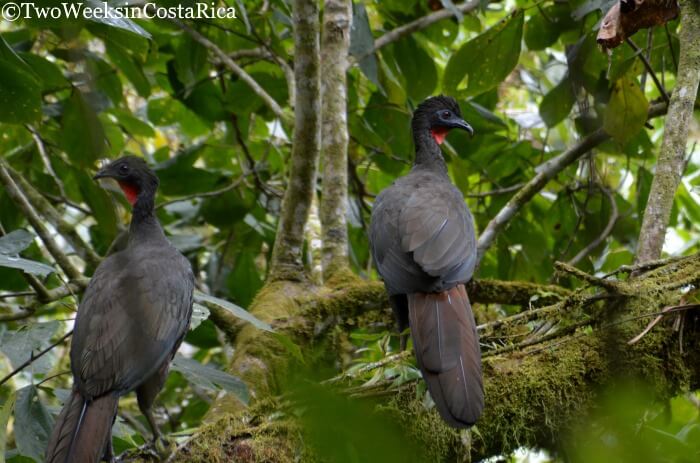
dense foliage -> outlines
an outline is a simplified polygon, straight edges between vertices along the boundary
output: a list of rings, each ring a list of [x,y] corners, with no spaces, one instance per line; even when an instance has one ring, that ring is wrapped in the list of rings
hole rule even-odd
[[[129,152],[146,158],[159,176],[158,215],[172,241],[193,263],[199,290],[218,299],[198,298],[198,316],[159,399],[159,418],[171,436],[188,435],[199,426],[222,389],[245,397],[245,386],[224,371],[233,353],[226,337],[208,316],[207,306],[248,307],[265,282],[287,179],[293,127],[294,57],[292,6],[287,0],[225,0],[237,9],[237,19],[143,20],[26,19],[0,23],[0,163],[32,200],[49,234],[80,274],[88,277],[127,223],[127,202],[100,188],[91,178],[100,162]],[[664,118],[648,116],[653,108],[663,107],[674,84],[680,46],[677,36],[678,20],[638,33],[607,56],[595,43],[602,16],[614,2],[608,0],[468,2],[468,9],[449,0],[376,0],[354,3],[348,75],[349,262],[353,272],[365,279],[377,279],[369,255],[366,228],[374,196],[410,167],[413,150],[409,129],[412,108],[427,96],[442,93],[455,96],[476,134],[451,133],[444,149],[451,176],[464,195],[481,231],[519,189],[570,148],[583,144],[601,127],[612,137],[589,145],[582,156],[559,172],[488,244],[477,277],[543,283],[554,282],[553,262],[565,261],[588,273],[601,275],[632,264],[663,131]],[[0,377],[5,375],[68,333],[82,286],[34,234],[36,226],[4,185],[0,193],[0,273]],[[39,461],[57,408],[70,386],[66,341],[0,386],[0,459],[14,462]],[[698,253],[700,208],[695,187],[700,184],[700,160],[689,148],[686,169],[676,195],[665,251],[672,256]],[[351,369],[370,384],[388,376],[399,382],[415,379],[418,373],[406,359],[391,368],[363,372],[361,367],[396,352],[397,341],[383,324],[380,330],[357,329],[350,338],[359,349]],[[653,429],[689,452],[699,452],[689,437],[697,425],[696,399],[673,401],[673,423],[653,422]],[[118,452],[141,445],[148,434],[131,397],[115,426]],[[313,206],[304,247],[305,264],[319,284],[318,211]],[[424,28],[388,39],[384,33],[444,8],[452,14]],[[226,55],[260,86],[255,89],[226,63]],[[36,296],[36,283],[50,291],[67,291],[59,298]],[[503,305],[488,312],[490,318],[507,314],[514,307]],[[292,342],[280,335],[291,356],[299,354]],[[700,137],[695,123],[687,148]],[[178,5],[178,0],[162,0],[159,5]]]

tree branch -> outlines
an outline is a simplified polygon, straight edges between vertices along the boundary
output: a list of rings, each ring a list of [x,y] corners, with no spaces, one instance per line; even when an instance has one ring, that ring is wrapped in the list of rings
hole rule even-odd
[[[320,213],[322,229],[322,254],[323,276],[327,281],[335,272],[348,268],[348,240],[346,216],[348,201],[348,168],[347,155],[348,145],[346,72],[352,14],[352,0],[325,0],[324,5],[321,62],[322,60],[322,131],[323,177]]]
[[[575,145],[559,155],[543,164],[538,173],[519,190],[495,216],[481,233],[477,243],[479,261],[495,240],[497,236],[508,224],[522,208],[526,204],[545,187],[547,183],[567,167],[597,146],[611,138],[601,127],[581,140]],[[648,120],[666,113],[666,104],[657,104],[650,107],[648,115]]]
[[[48,251],[70,279],[77,279],[81,277],[81,273],[73,264],[55,241],[37,213],[11,176],[9,166],[4,158],[0,157],[0,182],[4,185],[9,197],[14,201],[17,206],[24,214],[27,219],[39,236]]]
[[[320,152],[321,136],[320,52],[319,37],[319,8],[316,0],[295,0],[293,4],[294,27],[296,97],[293,143],[289,173],[289,182],[282,201],[280,217],[268,277],[270,281],[289,279],[298,280],[303,275],[302,252],[304,229],[308,216],[316,181],[317,165]]]
[[[287,124],[291,122],[288,116],[279,105],[254,79],[217,45],[188,25],[176,19],[169,20],[188,34],[197,42],[209,50],[234,74],[249,86],[256,95],[261,98],[267,107],[280,119]]]
[[[101,258],[79,235],[74,225],[67,222],[51,204],[48,200],[37,191],[20,173],[13,169],[10,165],[5,165],[13,179],[21,188],[24,195],[34,208],[49,222],[54,226],[59,234],[64,237],[79,256],[95,268],[101,262]]]
[[[375,40],[373,49],[369,54],[376,52],[383,47],[415,32],[425,29],[434,24],[440,21],[454,16],[451,10],[444,8],[398,27],[385,33]],[[479,7],[481,2],[478,0],[472,0],[454,6],[457,10],[464,14],[472,11]]]
[[[693,0],[680,0],[681,18],[681,27],[679,35],[680,45],[680,56],[676,78],[676,85],[672,93],[664,129],[664,135],[660,153],[645,210],[638,242],[637,262],[641,263],[652,260],[658,259],[661,255],[675,195],[685,167],[685,154],[689,124],[693,116],[693,108],[700,81],[700,25],[700,4]]]

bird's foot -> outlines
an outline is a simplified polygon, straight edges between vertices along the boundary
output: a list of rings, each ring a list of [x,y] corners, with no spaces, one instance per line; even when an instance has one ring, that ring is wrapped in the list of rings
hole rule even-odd
[[[160,436],[152,441],[153,447],[160,458],[164,460],[172,454],[176,450],[176,446],[175,442],[169,440],[164,437]]]

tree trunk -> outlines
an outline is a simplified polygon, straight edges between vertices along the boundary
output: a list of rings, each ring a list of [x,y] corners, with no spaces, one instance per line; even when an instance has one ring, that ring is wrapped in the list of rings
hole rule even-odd
[[[280,216],[268,277],[268,281],[297,280],[303,277],[304,271],[302,256],[304,232],[316,183],[317,165],[320,151],[321,135],[320,55],[319,34],[319,8],[316,0],[294,0],[293,5],[294,39],[294,64],[296,92],[294,133],[289,176],[289,182],[282,201]]]
[[[326,0],[324,4],[322,43],[322,111],[323,187],[321,203],[321,216],[323,241],[322,258],[324,279],[328,279],[340,270],[347,269],[348,255],[348,242],[346,212],[348,203],[347,192],[348,179],[347,164],[347,151],[348,147],[346,71],[352,13],[352,2],[348,0]]]
[[[676,85],[671,97],[665,123],[664,136],[650,192],[645,209],[638,245],[636,257],[638,264],[658,259],[661,255],[676,190],[680,184],[685,166],[685,154],[689,123],[693,115],[693,109],[700,80],[700,3],[696,0],[680,0],[681,16],[681,29],[679,34],[680,46],[680,58],[676,78]]]

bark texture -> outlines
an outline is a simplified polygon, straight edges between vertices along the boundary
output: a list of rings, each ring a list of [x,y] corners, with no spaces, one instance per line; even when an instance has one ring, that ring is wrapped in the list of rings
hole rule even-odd
[[[323,185],[321,203],[322,238],[323,242],[322,253],[323,275],[325,279],[329,279],[338,271],[347,268],[348,244],[346,213],[348,203],[347,190],[348,181],[347,160],[348,140],[347,117],[347,96],[346,73],[352,15],[352,2],[348,0],[326,0],[324,4],[322,42],[322,116]]]
[[[316,0],[296,0],[293,2],[295,83],[295,119],[292,150],[289,173],[289,182],[282,201],[281,211],[269,274],[269,281],[289,279],[298,279],[303,273],[302,251],[304,236],[304,229],[308,216],[316,183],[317,165],[320,151],[321,141],[320,47],[319,42],[319,8]]]
[[[676,79],[676,85],[671,97],[665,123],[664,136],[650,192],[644,214],[637,251],[637,262],[642,263],[658,259],[661,255],[676,190],[680,184],[685,166],[685,155],[689,124],[693,115],[693,109],[700,81],[700,3],[695,0],[681,0],[679,4],[681,9],[681,29],[679,34],[680,48],[680,56]]]

